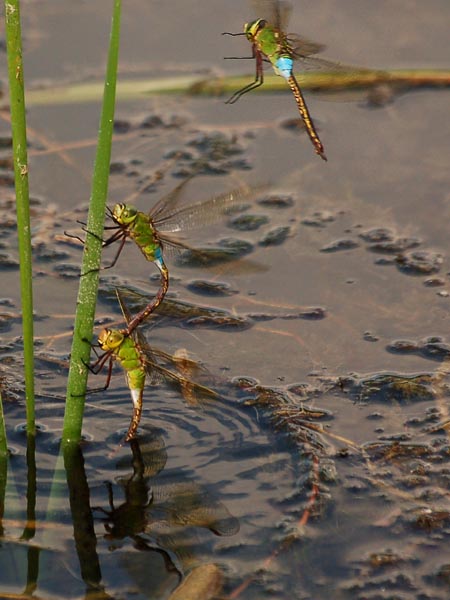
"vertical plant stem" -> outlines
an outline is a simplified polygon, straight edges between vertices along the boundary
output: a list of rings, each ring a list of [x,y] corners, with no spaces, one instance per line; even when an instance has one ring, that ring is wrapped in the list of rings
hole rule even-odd
[[[7,478],[8,456],[6,434],[3,413],[2,400],[0,391],[0,537],[4,536],[3,520],[5,505],[6,490]]]
[[[23,334],[27,420],[27,435],[35,435],[34,383],[33,318],[32,263],[29,199],[26,123],[22,53],[20,12],[20,0],[5,0],[5,16],[10,96],[11,126],[12,131],[16,200],[18,242],[19,248],[22,315]]]
[[[3,406],[2,401],[1,390],[0,393],[0,462],[3,457],[7,457],[8,455],[7,441],[5,424],[4,419]],[[0,482],[1,480],[1,474],[0,476]]]
[[[70,362],[63,430],[63,448],[69,444],[78,443],[81,437],[82,423],[88,372],[86,365],[89,361],[97,295],[105,213],[108,185],[114,117],[117,70],[119,50],[120,28],[121,0],[114,0],[114,6],[108,60],[99,130],[97,151],[95,160],[87,228],[86,241],[83,256],[81,275],[78,295]]]

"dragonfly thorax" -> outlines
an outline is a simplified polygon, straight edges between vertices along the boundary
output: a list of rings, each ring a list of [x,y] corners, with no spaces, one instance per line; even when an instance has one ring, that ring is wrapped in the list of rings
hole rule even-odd
[[[245,23],[244,28],[244,32],[246,36],[249,41],[253,41],[258,32],[263,29],[266,25],[266,20],[262,19],[258,19],[249,23]]]
[[[114,330],[106,328],[99,333],[98,339],[98,343],[102,350],[106,351],[113,350],[117,348],[123,343],[124,337],[123,333],[118,330]]]
[[[113,208],[112,215],[113,220],[120,225],[128,225],[132,223],[136,218],[139,211],[133,206],[121,203],[117,203]]]

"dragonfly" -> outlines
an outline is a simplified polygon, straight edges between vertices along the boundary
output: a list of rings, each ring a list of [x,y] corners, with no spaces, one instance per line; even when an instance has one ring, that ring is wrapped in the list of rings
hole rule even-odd
[[[127,331],[128,334],[154,311],[162,302],[169,288],[169,272],[164,259],[164,255],[171,251],[176,253],[185,250],[193,250],[171,234],[207,224],[211,224],[220,220],[227,209],[243,200],[254,188],[239,188],[193,204],[180,206],[181,193],[184,187],[195,175],[191,175],[156,203],[148,213],[140,211],[134,206],[124,203],[117,203],[108,212],[115,225],[106,228],[115,231],[108,239],[103,242],[104,247],[120,241],[117,252],[111,264],[103,268],[110,268],[115,265],[121,253],[127,239],[133,240],[147,260],[154,263],[160,272],[160,287],[154,299],[140,312],[129,320]]]
[[[263,66],[264,61],[271,63],[276,74],[283,77],[287,82],[292,92],[307,132],[316,152],[323,160],[327,160],[322,143],[316,130],[301,90],[293,71],[294,60],[300,60],[304,63],[334,69],[339,66],[335,63],[310,57],[323,50],[324,46],[285,32],[286,26],[292,7],[291,3],[281,0],[259,0],[254,3],[258,10],[267,15],[266,18],[259,18],[245,24],[243,33],[236,33],[224,32],[223,35],[239,36],[244,34],[252,46],[252,57],[225,57],[229,59],[255,59],[256,72],[254,81],[237,91],[227,100],[227,104],[233,104],[244,94],[262,85],[264,81]]]
[[[98,345],[103,352],[89,369],[92,373],[97,374],[108,364],[108,371],[106,383],[102,389],[108,388],[112,374],[113,362],[117,361],[123,369],[130,392],[133,405],[133,411],[131,421],[124,440],[128,442],[135,437],[142,415],[144,389],[147,381],[152,385],[165,380],[177,384],[183,392],[184,397],[188,400],[199,396],[210,399],[218,399],[218,394],[204,385],[194,382],[162,365],[161,361],[176,368],[180,366],[184,372],[199,372],[200,366],[196,362],[188,358],[178,358],[156,348],[150,347],[141,331],[135,328],[129,333],[129,324],[132,319],[131,314],[119,289],[116,289],[117,298],[128,327],[122,330],[107,328],[103,329],[98,336]]]
[[[94,508],[106,531],[105,538],[110,541],[128,538],[141,550],[158,553],[164,561],[166,572],[171,574],[171,580],[176,572],[181,583],[187,570],[191,570],[193,562],[197,562],[198,553],[204,542],[204,531],[208,530],[218,536],[233,536],[240,530],[239,520],[231,514],[227,507],[216,495],[190,479],[190,474],[181,472],[176,474],[163,473],[162,477],[157,477],[165,469],[167,453],[162,435],[156,428],[146,427],[139,439],[132,439],[130,443],[132,454],[132,472],[116,480],[124,496],[124,502],[116,506],[114,500],[114,489],[111,482],[106,482],[109,505],[108,509],[98,506]],[[197,594],[190,588],[189,598],[206,598],[202,591],[209,579],[209,591],[221,572],[216,570],[212,572],[203,565],[203,570]],[[180,587],[177,598],[185,598]]]

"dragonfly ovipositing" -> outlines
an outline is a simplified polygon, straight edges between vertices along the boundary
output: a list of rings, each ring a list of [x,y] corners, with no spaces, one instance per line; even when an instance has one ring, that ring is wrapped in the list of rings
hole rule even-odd
[[[106,246],[120,240],[119,248],[111,264],[105,268],[110,268],[115,265],[127,238],[133,239],[147,260],[155,263],[160,272],[160,287],[156,296],[141,312],[129,320],[128,327],[128,334],[155,310],[163,300],[169,286],[169,272],[164,260],[165,249],[179,251],[193,249],[169,234],[207,224],[211,224],[222,218],[227,208],[235,205],[249,194],[255,188],[239,188],[187,206],[179,206],[181,192],[186,184],[194,176],[190,176],[173,190],[157,202],[148,213],[141,212],[133,206],[123,203],[116,204],[108,213],[116,225],[109,228],[118,230],[102,244]]]
[[[263,61],[269,61],[272,65],[276,74],[282,76],[287,82],[294,96],[302,119],[309,137],[317,153],[323,160],[327,160],[322,143],[316,130],[299,85],[293,72],[293,64],[295,59],[303,62],[329,68],[334,68],[338,66],[330,62],[308,57],[323,50],[324,46],[285,32],[286,24],[292,7],[290,3],[280,0],[257,0],[254,4],[261,15],[267,15],[245,24],[243,33],[232,33],[226,32],[222,35],[240,36],[244,34],[252,46],[252,57],[225,57],[231,59],[247,58],[255,60],[256,72],[254,81],[236,92],[226,102],[230,104],[236,102],[242,95],[262,85],[264,81],[263,66]]]
[[[98,337],[98,343],[103,353],[90,368],[91,373],[98,374],[108,362],[108,372],[107,381],[103,389],[108,387],[112,372],[113,361],[117,360],[123,368],[130,391],[133,404],[133,412],[131,421],[124,441],[129,441],[135,436],[142,414],[144,388],[147,380],[151,385],[163,380],[174,382],[181,387],[186,399],[195,395],[210,399],[218,397],[217,393],[205,386],[190,380],[161,365],[158,361],[175,366],[182,363],[183,370],[197,371],[201,368],[196,362],[187,358],[179,359],[161,350],[149,346],[140,330],[135,328],[130,332],[128,331],[132,316],[120,291],[116,290],[117,297],[128,328],[123,330],[104,328]]]

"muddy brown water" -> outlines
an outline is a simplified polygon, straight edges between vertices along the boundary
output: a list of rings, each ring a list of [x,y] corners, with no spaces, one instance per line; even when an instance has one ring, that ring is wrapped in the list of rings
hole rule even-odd
[[[153,180],[156,172],[167,167],[166,175],[134,200],[143,211],[174,186],[201,160],[206,169],[185,188],[186,203],[245,184],[270,183],[270,189],[257,193],[242,211],[217,224],[189,231],[185,240],[195,246],[244,248],[242,260],[201,266],[169,259],[172,282],[164,316],[146,334],[151,343],[172,353],[181,348],[206,365],[224,400],[193,408],[178,390],[162,384],[147,390],[138,448],[117,447],[130,418],[131,404],[121,371],[116,371],[109,391],[87,398],[81,461],[73,470],[80,504],[69,505],[65,471],[57,459],[64,407],[63,396],[78,280],[79,247],[64,237],[64,230],[80,233],[76,220],[85,218],[99,110],[99,103],[30,107],[30,186],[33,198],[34,278],[38,405],[36,528],[33,535],[25,534],[27,477],[24,400],[21,381],[20,300],[13,198],[8,164],[2,162],[0,249],[1,262],[0,327],[1,377],[10,456],[1,532],[0,595],[22,594],[27,585],[43,598],[105,597],[166,599],[188,575],[213,578],[198,591],[199,598],[284,599],[447,599],[450,585],[450,555],[448,365],[450,346],[448,91],[424,91],[398,96],[379,108],[370,107],[363,95],[350,102],[326,101],[309,93],[305,94],[330,160],[325,164],[316,157],[306,136],[281,126],[297,115],[290,95],[249,94],[230,107],[221,98],[157,97],[118,103],[109,204],[124,200]],[[320,3],[295,3],[290,29],[327,45],[327,57],[375,68],[448,68],[448,1],[380,3],[327,0]],[[135,1],[124,6],[121,57],[122,77],[218,72],[253,73],[247,61],[223,61],[221,57],[247,50],[244,39],[221,37],[221,31],[238,31],[250,15],[240,2],[173,1],[164,3]],[[23,2],[26,76],[31,86],[101,79],[108,35],[110,2],[38,1]],[[145,294],[156,288],[155,269],[128,243],[115,268],[103,274],[97,314],[100,323],[121,320],[112,293],[117,284]],[[7,147],[8,123],[3,111],[0,131]]]

